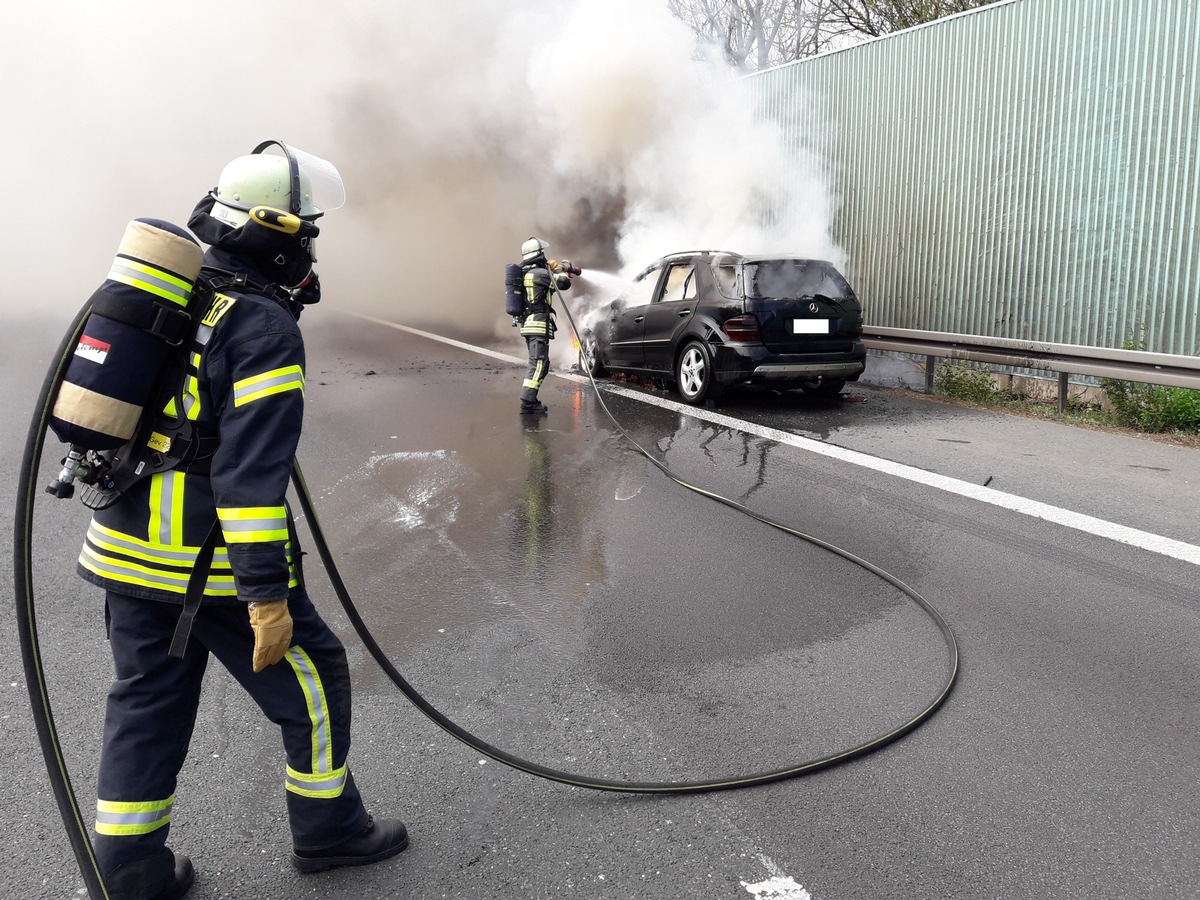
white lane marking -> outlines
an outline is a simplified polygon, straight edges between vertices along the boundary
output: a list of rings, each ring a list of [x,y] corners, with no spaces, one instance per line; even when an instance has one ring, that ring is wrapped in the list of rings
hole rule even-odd
[[[811,894],[791,878],[784,876],[775,876],[765,881],[754,883],[741,882],[742,886],[751,894],[760,900],[812,900]]]
[[[757,883],[739,882],[743,887],[758,900],[812,900],[811,894],[802,886],[789,876],[771,859],[763,854],[756,854],[757,857],[771,875],[768,879]]]
[[[1191,544],[974,484],[796,435],[769,427],[732,418],[713,411],[611,385],[601,385],[603,390],[784,444],[954,494],[1196,565],[1200,565],[1200,546]],[[353,313],[346,314],[520,365],[526,365],[526,360],[382,320]],[[550,375],[579,383],[588,383],[588,377],[551,371]]]
[[[764,426],[746,422],[709,410],[689,406],[667,399],[639,393],[625,388],[610,386],[607,391],[639,400],[815,453],[1040,519],[1200,566],[1200,547],[1169,538],[956,479]]]
[[[374,317],[349,311],[339,310],[343,314],[409,333],[480,354],[525,366],[528,362],[528,358],[521,358],[462,342],[435,334]]]

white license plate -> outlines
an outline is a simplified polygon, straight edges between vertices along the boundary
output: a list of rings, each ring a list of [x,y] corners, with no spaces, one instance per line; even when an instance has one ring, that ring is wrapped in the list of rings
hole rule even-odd
[[[793,319],[793,334],[829,334],[829,319]]]

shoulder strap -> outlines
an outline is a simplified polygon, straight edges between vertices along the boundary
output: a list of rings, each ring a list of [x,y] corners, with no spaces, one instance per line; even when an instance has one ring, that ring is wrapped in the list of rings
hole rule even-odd
[[[205,539],[198,551],[196,560],[189,577],[182,610],[174,633],[169,651],[169,656],[182,659],[184,657],[193,621],[199,609],[207,582],[215,549],[218,530],[218,521],[214,520]]]

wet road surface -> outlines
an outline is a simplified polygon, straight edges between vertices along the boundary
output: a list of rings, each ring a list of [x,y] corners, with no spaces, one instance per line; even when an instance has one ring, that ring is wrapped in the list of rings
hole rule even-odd
[[[276,737],[235,685],[214,665],[176,808],[171,844],[193,857],[200,875],[190,897],[745,898],[1189,896],[1197,877],[1196,566],[934,490],[622,395],[605,400],[630,435],[683,477],[868,559],[922,592],[956,627],[965,658],[961,682],[945,709],[911,735],[867,758],[802,779],[730,794],[653,798],[597,793],[545,782],[485,760],[434,726],[396,692],[360,646],[312,554],[305,559],[311,594],[347,643],[356,680],[354,773],[373,812],[405,818],[414,843],[396,862],[305,878],[290,870]],[[569,772],[640,781],[704,778],[778,768],[855,744],[905,720],[929,700],[945,675],[946,651],[936,628],[903,594],[856,566],[676,486],[622,440],[586,384],[551,377],[541,392],[551,414],[531,421],[515,412],[523,366],[362,321],[310,314],[306,428],[299,459],[344,579],[376,638],[411,684],[452,719],[502,749]],[[863,404],[729,397],[721,413],[980,484],[989,473],[1008,490],[1192,543],[1199,536],[1180,489],[1196,479],[1196,452],[908,399],[862,386]],[[84,817],[90,822],[96,752],[110,670],[98,596],[71,573],[87,518],[78,504],[47,502],[38,510],[39,625],[58,726]],[[45,779],[9,616],[0,635],[7,670],[11,853],[0,869],[0,897],[71,897],[81,884]],[[33,330],[4,366],[5,408],[19,425],[2,449],[14,472],[35,389],[56,340]],[[0,487],[11,510],[16,476]]]

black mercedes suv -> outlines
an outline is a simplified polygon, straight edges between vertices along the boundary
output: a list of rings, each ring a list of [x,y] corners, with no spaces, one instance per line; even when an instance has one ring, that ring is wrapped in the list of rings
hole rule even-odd
[[[725,385],[760,385],[779,390],[798,389],[831,397],[864,372],[866,352],[861,337],[863,323],[861,305],[847,281],[829,261],[783,256],[752,256],[716,251],[674,253],[656,261],[637,276],[631,289],[616,300],[581,333],[580,365],[596,376],[612,371],[662,378],[674,383],[683,400],[694,405],[715,397]]]

